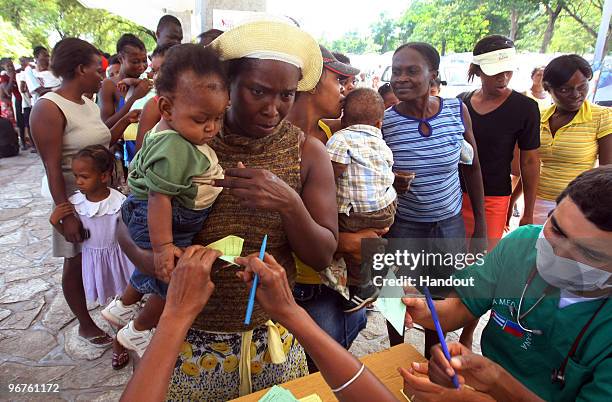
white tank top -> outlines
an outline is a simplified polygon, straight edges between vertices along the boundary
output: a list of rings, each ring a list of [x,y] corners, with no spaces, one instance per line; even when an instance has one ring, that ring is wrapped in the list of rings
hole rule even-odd
[[[66,184],[66,193],[69,197],[76,189],[74,178],[71,169],[72,159],[77,152],[86,146],[99,144],[109,148],[111,137],[110,131],[101,119],[100,110],[98,106],[91,100],[83,96],[84,104],[79,104],[69,100],[54,92],[50,92],[41,97],[41,99],[46,99],[56,104],[63,114],[66,120],[66,124],[62,142],[62,160],[61,164],[62,170]]]

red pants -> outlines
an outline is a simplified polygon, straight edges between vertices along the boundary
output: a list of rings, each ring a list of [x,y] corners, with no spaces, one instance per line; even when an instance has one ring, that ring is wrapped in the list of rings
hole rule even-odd
[[[503,236],[504,229],[506,221],[508,207],[509,207],[510,196],[485,196],[485,216],[487,228],[488,244],[488,250],[491,251]],[[466,234],[467,237],[471,237],[474,230],[474,217],[471,203],[468,195],[464,192],[463,197],[462,215],[464,219]]]

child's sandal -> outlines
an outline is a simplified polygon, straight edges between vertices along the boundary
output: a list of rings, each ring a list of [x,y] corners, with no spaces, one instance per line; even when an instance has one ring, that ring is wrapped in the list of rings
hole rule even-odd
[[[129,362],[129,355],[127,351],[124,351],[119,353],[115,352],[112,353],[112,368],[115,370],[119,370],[125,367]]]

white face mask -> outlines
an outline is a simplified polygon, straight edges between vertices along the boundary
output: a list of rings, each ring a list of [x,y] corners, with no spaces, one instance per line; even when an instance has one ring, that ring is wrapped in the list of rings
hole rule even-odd
[[[536,261],[537,270],[540,276],[549,284],[560,289],[564,289],[571,292],[580,292],[607,289],[612,287],[612,282],[608,282],[612,276],[612,273],[607,272],[573,260],[558,256],[555,254],[552,246],[544,235],[544,230],[542,230],[536,243],[537,254]]]

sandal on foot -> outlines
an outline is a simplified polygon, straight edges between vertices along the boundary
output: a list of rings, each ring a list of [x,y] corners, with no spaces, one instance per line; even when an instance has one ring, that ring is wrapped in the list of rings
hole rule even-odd
[[[115,370],[119,370],[125,367],[129,362],[129,355],[127,351],[124,351],[119,353],[115,352],[112,353],[112,368]]]
[[[109,336],[106,332],[105,334],[97,336],[91,337],[85,337],[78,334],[78,338],[83,341],[96,348],[106,348],[111,347],[113,342],[113,338]]]

